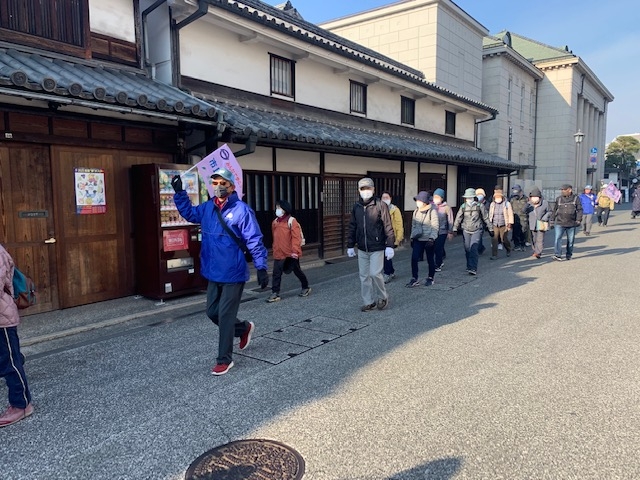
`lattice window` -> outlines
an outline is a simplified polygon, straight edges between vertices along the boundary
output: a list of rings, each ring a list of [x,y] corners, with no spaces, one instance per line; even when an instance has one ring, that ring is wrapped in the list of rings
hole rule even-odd
[[[271,71],[271,93],[274,94],[281,95],[294,98],[295,94],[295,76],[294,61],[274,55],[270,55]]]
[[[356,113],[367,114],[367,86],[358,82],[350,81],[350,111]]]

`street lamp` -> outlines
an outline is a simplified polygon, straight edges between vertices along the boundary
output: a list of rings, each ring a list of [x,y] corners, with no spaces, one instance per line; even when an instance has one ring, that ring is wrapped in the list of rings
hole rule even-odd
[[[578,128],[578,132],[573,135],[576,144],[575,165],[575,188],[577,188],[580,183],[579,167],[578,163],[579,161],[580,147],[582,142],[584,138],[584,133]]]

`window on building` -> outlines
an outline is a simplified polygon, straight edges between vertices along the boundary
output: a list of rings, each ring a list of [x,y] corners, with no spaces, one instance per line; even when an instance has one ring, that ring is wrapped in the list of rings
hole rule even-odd
[[[270,56],[271,74],[271,94],[281,95],[294,98],[295,94],[295,63],[291,60],[274,55]]]
[[[359,83],[354,81],[350,81],[350,111],[353,113],[357,113],[366,114],[367,110],[367,85]]]
[[[525,115],[524,110],[525,88],[524,84],[521,86],[520,107],[520,121],[521,125],[524,125],[524,119]]]
[[[512,92],[512,78],[509,78],[508,82],[507,101],[507,116],[510,116],[511,114]]]
[[[448,111],[446,111],[445,132],[447,134],[451,135],[455,135],[456,131],[456,113]]]
[[[19,43],[53,51],[76,55],[86,56],[90,38],[88,0],[59,0],[53,1],[31,0],[1,0],[0,5],[0,39],[14,43]]]
[[[407,97],[401,96],[401,123],[411,125],[415,125],[415,100]]]

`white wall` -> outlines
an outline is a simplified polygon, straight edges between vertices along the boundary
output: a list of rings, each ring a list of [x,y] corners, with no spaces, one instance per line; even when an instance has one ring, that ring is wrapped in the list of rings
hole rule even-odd
[[[276,172],[289,172],[315,174],[320,174],[320,154],[317,152],[310,152],[281,149],[276,149]]]
[[[133,2],[130,0],[89,0],[90,31],[117,38],[130,42],[136,43]]]

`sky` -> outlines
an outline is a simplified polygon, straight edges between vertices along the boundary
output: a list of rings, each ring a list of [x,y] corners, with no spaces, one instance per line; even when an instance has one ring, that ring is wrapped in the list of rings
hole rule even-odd
[[[535,2],[526,2],[519,0],[454,0],[456,4],[489,30],[490,35],[507,30],[549,45],[562,48],[566,45],[587,64],[614,97],[614,101],[608,105],[606,142],[613,140],[617,135],[640,133],[640,25],[637,0],[539,0]],[[316,24],[397,2],[392,0],[290,0],[305,20]],[[271,5],[281,4],[283,0],[266,0]]]

